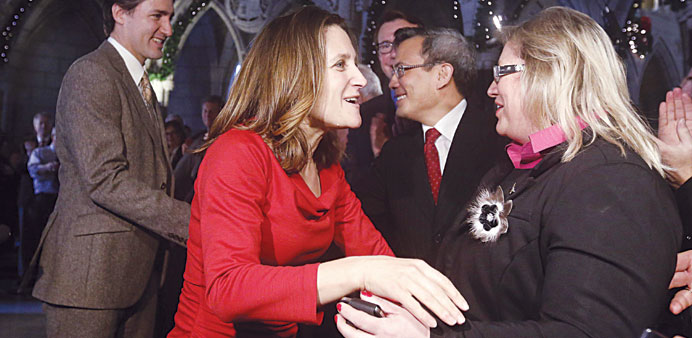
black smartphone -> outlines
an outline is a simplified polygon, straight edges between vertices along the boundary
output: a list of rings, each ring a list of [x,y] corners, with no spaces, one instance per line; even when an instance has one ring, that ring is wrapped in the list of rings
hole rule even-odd
[[[339,301],[349,305],[358,310],[362,311],[376,317],[382,318],[386,315],[379,305],[357,298],[344,297]]]

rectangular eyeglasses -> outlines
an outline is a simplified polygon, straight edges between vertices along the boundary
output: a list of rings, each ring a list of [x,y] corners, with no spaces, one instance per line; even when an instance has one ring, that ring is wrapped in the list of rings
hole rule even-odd
[[[517,64],[515,65],[507,65],[501,66],[497,65],[493,66],[493,70],[494,80],[496,84],[499,82],[500,78],[506,75],[512,74],[514,73],[523,71],[525,69],[525,65],[523,64]]]

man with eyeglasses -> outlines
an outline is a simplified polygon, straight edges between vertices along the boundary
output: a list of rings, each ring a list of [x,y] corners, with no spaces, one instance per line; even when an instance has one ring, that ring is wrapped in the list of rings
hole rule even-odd
[[[346,152],[350,161],[344,169],[348,174],[347,178],[351,179],[351,184],[368,173],[373,160],[378,156],[383,145],[392,136],[404,131],[416,123],[409,121],[394,120],[396,107],[393,98],[393,93],[388,91],[383,94],[375,97],[361,105],[362,126],[349,132]],[[401,28],[412,27],[422,27],[422,21],[398,11],[387,11],[381,17],[373,36],[377,47],[377,53],[381,71],[387,78],[391,80],[393,63],[396,52],[393,47],[394,41],[394,33]],[[385,128],[374,129],[373,132],[382,134],[371,135],[371,123],[375,116],[384,116]]]
[[[389,87],[394,91],[397,101],[396,116],[414,120],[422,125],[393,138],[384,146],[380,155],[375,161],[371,174],[353,187],[362,202],[363,209],[383,235],[397,256],[420,258],[434,265],[438,247],[448,227],[452,225],[455,217],[473,195],[482,176],[493,164],[497,155],[502,153],[504,143],[494,130],[496,121],[493,115],[478,107],[479,99],[471,105],[467,100],[476,84],[476,62],[472,48],[460,33],[451,29],[404,28],[396,32],[395,55]]]

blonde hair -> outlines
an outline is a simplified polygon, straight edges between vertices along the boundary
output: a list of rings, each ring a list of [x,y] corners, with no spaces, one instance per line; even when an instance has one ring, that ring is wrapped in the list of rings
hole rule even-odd
[[[232,87],[228,100],[210,128],[208,141],[199,151],[206,149],[222,134],[233,128],[253,131],[260,135],[273,151],[283,169],[289,174],[297,173],[307,164],[310,149],[304,129],[307,119],[321,93],[322,84],[326,66],[326,53],[324,33],[327,27],[335,25],[345,30],[354,42],[353,38],[342,18],[313,6],[306,6],[291,14],[280,17],[267,24],[255,39],[251,48]],[[325,168],[339,161],[343,152],[340,147],[335,133],[331,130],[324,135],[313,155],[313,159],[319,168]]]
[[[556,124],[563,130],[568,141],[568,147],[562,158],[563,163],[572,160],[584,146],[579,119],[588,124],[594,133],[588,143],[593,143],[597,136],[619,147],[624,157],[627,145],[653,169],[664,177],[664,169],[657,146],[650,128],[638,114],[631,103],[627,87],[625,67],[613,48],[611,40],[605,32],[593,19],[577,11],[562,7],[552,7],[544,10],[530,20],[518,26],[503,28],[502,37],[506,43],[514,44],[525,63],[525,71],[521,73],[524,101],[524,110],[535,125],[540,129]]]

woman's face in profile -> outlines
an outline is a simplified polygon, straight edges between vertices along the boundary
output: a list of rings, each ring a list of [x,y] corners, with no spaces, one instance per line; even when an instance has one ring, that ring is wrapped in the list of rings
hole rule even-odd
[[[523,93],[521,79],[521,71],[504,75],[497,82],[492,81],[487,91],[488,96],[494,99],[496,106],[496,116],[498,120],[496,127],[497,134],[511,138],[513,141],[523,144],[529,141],[528,136],[533,133],[536,129],[528,118],[523,110]],[[519,65],[524,65],[524,60],[520,58],[517,45],[510,41],[504,47],[498,61],[498,66]]]
[[[359,96],[359,89],[366,85],[366,81],[356,65],[356,53],[346,32],[338,26],[333,25],[327,28],[325,35],[326,58],[325,63],[326,67],[320,95],[310,116],[316,122],[326,128],[356,128],[360,126],[361,122],[358,100]]]

